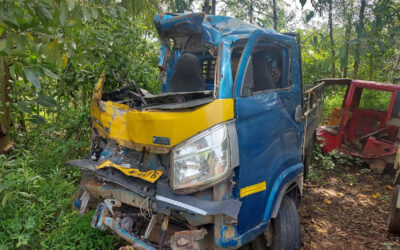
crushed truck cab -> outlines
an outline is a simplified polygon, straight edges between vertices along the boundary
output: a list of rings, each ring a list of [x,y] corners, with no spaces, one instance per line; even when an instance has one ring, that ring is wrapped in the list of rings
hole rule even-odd
[[[203,13],[188,14],[160,14],[154,19],[161,43],[159,65],[162,94],[152,95],[140,89],[133,83],[109,92],[102,91],[107,82],[104,72],[95,86],[90,109],[93,134],[90,158],[68,161],[70,165],[80,167],[83,179],[72,205],[83,213],[90,208],[96,209],[91,225],[102,230],[112,231],[138,249],[170,248],[175,249],[235,249],[268,235],[262,242],[275,249],[300,249],[300,225],[296,208],[299,204],[302,191],[304,162],[320,113],[321,102],[315,99],[314,88],[304,94],[302,88],[300,47],[294,34],[282,34],[255,26],[230,17],[208,16]]]

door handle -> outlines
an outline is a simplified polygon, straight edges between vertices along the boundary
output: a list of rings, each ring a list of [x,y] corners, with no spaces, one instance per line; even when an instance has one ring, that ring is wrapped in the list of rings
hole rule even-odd
[[[303,117],[302,111],[302,107],[301,105],[297,105],[295,109],[295,121],[300,123],[302,120],[302,115]]]

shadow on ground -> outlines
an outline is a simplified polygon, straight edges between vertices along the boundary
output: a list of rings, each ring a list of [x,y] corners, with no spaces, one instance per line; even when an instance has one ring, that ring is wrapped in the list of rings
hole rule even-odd
[[[302,229],[303,249],[400,249],[400,237],[390,233],[387,230],[386,223],[392,191],[392,186],[393,176],[381,175],[371,172],[368,168],[353,167],[343,169],[339,171],[326,170],[317,178],[313,178],[312,182],[308,180],[305,182],[303,198],[300,208],[300,215],[302,219]]]

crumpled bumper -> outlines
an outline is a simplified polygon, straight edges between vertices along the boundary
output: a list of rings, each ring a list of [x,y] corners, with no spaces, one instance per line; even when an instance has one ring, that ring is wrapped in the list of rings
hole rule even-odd
[[[214,241],[212,230],[215,216],[226,216],[236,222],[242,202],[232,199],[217,201],[209,200],[190,195],[176,195],[165,181],[159,180],[155,183],[149,183],[136,178],[126,176],[115,169],[95,169],[99,162],[88,160],[75,160],[67,163],[81,168],[83,175],[80,187],[82,194],[76,198],[80,211],[84,212],[87,206],[98,204],[92,222],[91,226],[103,230],[110,230],[129,243],[136,249],[155,249],[161,246],[168,246],[174,249],[206,249],[202,246]],[[141,232],[135,227],[140,227],[136,220],[142,218],[142,212],[147,213]],[[174,228],[174,224],[167,225],[170,218],[174,223],[178,222],[186,226]]]

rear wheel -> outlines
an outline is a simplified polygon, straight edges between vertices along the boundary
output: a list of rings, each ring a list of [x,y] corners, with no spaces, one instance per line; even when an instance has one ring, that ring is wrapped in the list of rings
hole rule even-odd
[[[399,203],[400,201],[399,202],[400,185],[396,185],[394,189],[390,207],[389,215],[388,220],[388,227],[390,232],[400,234],[400,208],[397,208],[397,203]]]
[[[266,233],[267,245],[270,249],[275,250],[293,250],[301,248],[301,235],[300,220],[297,209],[293,200],[289,197],[285,196],[282,201],[277,217],[271,223]]]

